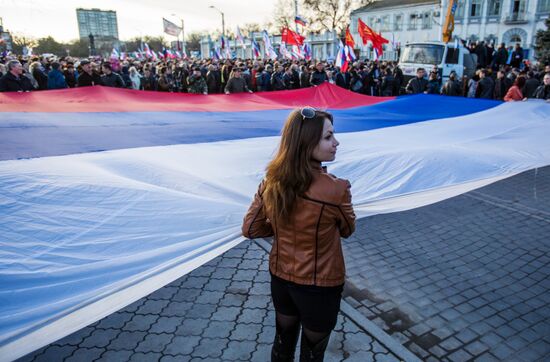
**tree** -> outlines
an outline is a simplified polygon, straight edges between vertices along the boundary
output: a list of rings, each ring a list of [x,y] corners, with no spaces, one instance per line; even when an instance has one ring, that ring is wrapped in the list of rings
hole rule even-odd
[[[253,32],[259,32],[262,30],[260,24],[256,23],[247,23],[240,27],[241,33],[242,33],[244,37]]]
[[[330,30],[337,30],[339,33],[346,28],[349,22],[350,14],[354,0],[304,0],[304,6],[308,14],[309,14],[310,28],[315,31]]]
[[[202,37],[207,35],[207,33],[199,32],[192,32],[188,34],[187,33],[186,39],[186,43],[185,41],[187,51],[200,51],[200,41]]]
[[[54,54],[58,56],[65,56],[67,47],[63,44],[56,41],[51,35],[47,37],[38,39],[37,44],[33,49],[33,53],[38,54],[50,53]]]
[[[280,33],[283,27],[291,27],[292,24],[294,24],[294,15],[295,17],[294,8],[294,0],[277,0],[275,5],[273,21],[267,24],[266,25],[270,32],[276,33]]]
[[[540,63],[545,65],[550,64],[550,18],[545,19],[546,30],[541,29],[536,33],[535,46],[534,45],[535,51],[535,57]]]
[[[69,55],[73,57],[87,57],[89,54],[89,43],[88,39],[76,39],[66,44],[66,48],[69,52]]]
[[[12,50],[14,54],[23,54],[23,49],[24,47],[31,48],[35,48],[38,43],[35,38],[23,35],[14,35],[12,39]]]

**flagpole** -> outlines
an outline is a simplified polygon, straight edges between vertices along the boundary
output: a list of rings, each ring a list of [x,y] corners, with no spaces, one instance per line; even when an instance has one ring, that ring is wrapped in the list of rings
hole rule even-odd
[[[298,0],[294,0],[295,16],[295,20],[298,14]],[[297,33],[299,33],[298,27],[298,23],[295,21],[295,28]]]
[[[443,15],[445,10],[446,0],[441,0],[441,5],[439,24],[440,22],[440,30],[438,38],[439,42],[443,40],[443,27],[444,27],[443,23],[444,19],[444,15]]]

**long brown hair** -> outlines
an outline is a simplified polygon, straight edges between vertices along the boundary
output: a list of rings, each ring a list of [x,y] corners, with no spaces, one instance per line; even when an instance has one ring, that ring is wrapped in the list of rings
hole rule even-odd
[[[314,167],[312,163],[312,155],[315,148],[321,139],[325,120],[329,119],[332,124],[333,120],[332,114],[322,111],[316,110],[314,118],[304,118],[301,113],[301,109],[296,109],[290,113],[283,128],[279,148],[276,155],[266,168],[266,175],[265,190],[262,196],[267,212],[278,220],[287,221],[292,210],[297,196],[304,194],[312,182]]]

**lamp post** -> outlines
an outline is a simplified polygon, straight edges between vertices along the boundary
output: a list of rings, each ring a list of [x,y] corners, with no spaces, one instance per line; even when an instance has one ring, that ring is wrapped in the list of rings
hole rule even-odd
[[[185,43],[184,36],[184,22],[183,18],[180,18],[181,23],[182,43],[182,47],[181,49],[184,54],[186,49]],[[177,17],[176,14],[171,14],[172,16]]]
[[[225,29],[224,14],[221,10],[212,5],[208,7],[216,10],[221,14],[222,20],[222,36],[225,37]]]

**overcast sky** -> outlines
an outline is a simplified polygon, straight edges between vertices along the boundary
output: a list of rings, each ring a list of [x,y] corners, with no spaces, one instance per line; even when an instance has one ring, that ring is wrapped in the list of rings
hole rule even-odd
[[[115,10],[117,14],[119,36],[122,40],[141,35],[163,35],[162,18],[165,17],[179,24],[179,18],[183,18],[185,22],[185,32],[205,30],[221,29],[221,15],[209,6],[214,5],[225,13],[225,23],[226,29],[235,29],[237,25],[254,22],[262,24],[270,19],[276,0],[158,0],[60,0],[56,1],[46,0],[0,0],[0,16],[3,20],[4,28],[17,35],[30,35],[38,38],[50,35],[60,41],[66,41],[78,38],[78,29],[76,17],[76,8],[99,8],[103,10]],[[167,39],[172,37],[166,34]]]

